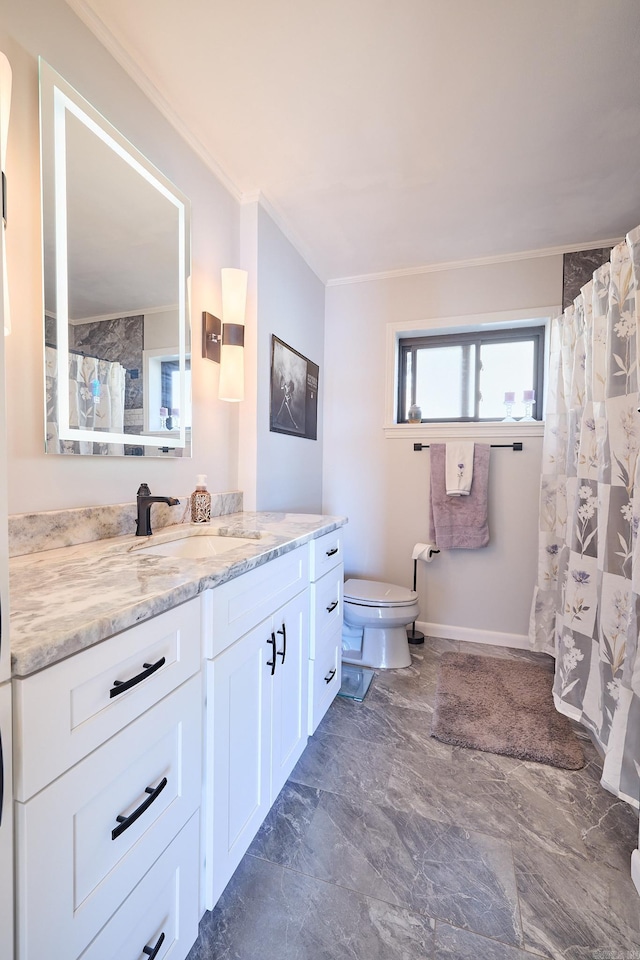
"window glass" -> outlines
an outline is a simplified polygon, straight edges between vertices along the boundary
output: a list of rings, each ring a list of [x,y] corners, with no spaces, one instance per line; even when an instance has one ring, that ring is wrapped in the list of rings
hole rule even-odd
[[[413,355],[411,351],[406,354],[406,374],[404,384],[404,404],[405,418],[406,416],[406,411],[408,411],[412,403],[412,398],[411,394],[413,381]]]
[[[473,416],[473,400],[475,392],[475,345],[455,345],[416,350],[416,402],[421,409],[423,419],[454,419]]]
[[[179,423],[181,414],[180,407],[180,385],[179,364],[176,359],[161,361],[161,374],[162,406],[170,411],[171,423],[169,429],[174,423]],[[191,396],[191,377],[190,360],[186,359],[185,372],[186,396]],[[191,428],[191,410],[190,405],[186,412],[185,428]]]
[[[483,343],[481,349],[480,391],[479,414],[480,419],[487,418],[502,419],[505,415],[505,407],[504,403],[505,393],[514,393],[516,400],[513,410],[513,416],[524,416],[524,409],[520,410],[523,392],[534,389],[533,375],[534,367],[534,343],[530,341]]]

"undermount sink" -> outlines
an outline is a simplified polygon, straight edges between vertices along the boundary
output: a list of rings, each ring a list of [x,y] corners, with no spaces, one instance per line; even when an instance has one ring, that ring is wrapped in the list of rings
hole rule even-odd
[[[188,536],[136,549],[137,554],[194,559],[202,559],[216,556],[227,553],[237,547],[249,544],[256,545],[258,541],[256,538],[247,538],[214,534]]]

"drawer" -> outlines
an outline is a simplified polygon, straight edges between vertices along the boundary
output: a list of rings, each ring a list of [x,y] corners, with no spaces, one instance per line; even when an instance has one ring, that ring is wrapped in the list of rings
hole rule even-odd
[[[313,583],[338,564],[343,562],[343,542],[341,528],[310,541],[310,578]]]
[[[339,690],[341,685],[341,628],[329,633],[323,634],[317,646],[317,652],[316,659],[309,661],[310,676],[309,681],[309,735],[313,734]]]
[[[198,674],[30,800],[15,804],[20,854],[18,872],[19,957],[24,960],[46,956],[78,957],[200,805],[201,793],[202,683]]]
[[[160,940],[162,944],[156,955],[158,960],[183,960],[197,937],[199,917],[198,903],[199,841],[199,814],[194,815],[83,954],[79,960],[104,960],[111,957],[121,960],[145,960],[145,948],[153,950]]]
[[[327,632],[333,632],[337,627],[341,629],[343,618],[343,568],[341,563],[316,582],[311,584],[310,590],[311,598],[311,617],[310,650],[309,655],[311,659],[315,659],[316,638]]]
[[[14,680],[14,723],[21,750],[15,760],[15,797],[24,802],[107,740],[198,671],[201,659],[200,596],[186,603],[139,624],[97,645],[25,679]]]
[[[290,600],[308,586],[308,553],[306,548],[298,548],[219,586],[205,592],[205,658],[213,658],[271,614],[277,608]]]

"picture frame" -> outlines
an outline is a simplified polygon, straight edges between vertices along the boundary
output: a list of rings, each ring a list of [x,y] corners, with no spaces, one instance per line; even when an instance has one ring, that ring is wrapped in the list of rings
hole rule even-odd
[[[277,337],[272,334],[270,394],[270,431],[317,441],[319,366]]]

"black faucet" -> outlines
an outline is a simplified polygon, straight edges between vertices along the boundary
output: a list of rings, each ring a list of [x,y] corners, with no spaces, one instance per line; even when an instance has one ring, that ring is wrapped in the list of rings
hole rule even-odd
[[[162,496],[152,496],[148,484],[142,483],[137,492],[137,523],[136,536],[151,536],[152,532],[150,520],[150,512],[152,504],[160,502],[168,504],[170,506],[178,505],[180,502],[177,498]]]

